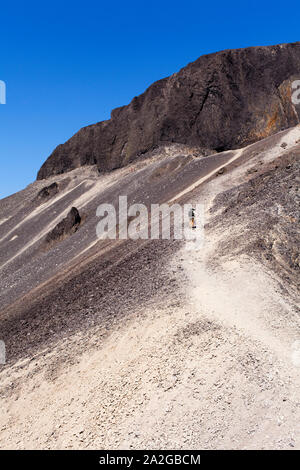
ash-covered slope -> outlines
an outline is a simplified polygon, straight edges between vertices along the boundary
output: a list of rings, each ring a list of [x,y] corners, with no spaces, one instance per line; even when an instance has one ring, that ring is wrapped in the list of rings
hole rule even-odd
[[[134,98],[130,104],[112,111],[110,120],[102,122],[83,128],[64,144],[57,147],[38,172],[38,179],[43,179],[53,175],[63,173],[85,164],[97,164],[100,171],[122,167],[161,143],[173,142],[200,146],[204,151],[211,150],[220,151],[242,147],[299,123],[300,110],[292,104],[290,82],[299,77],[300,65],[300,42],[290,44],[225,51],[203,56],[176,73],[151,85],[142,95]]]

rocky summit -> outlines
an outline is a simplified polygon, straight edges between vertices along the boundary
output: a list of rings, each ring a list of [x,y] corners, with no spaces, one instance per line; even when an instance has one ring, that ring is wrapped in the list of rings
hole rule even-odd
[[[100,172],[119,168],[135,160],[150,150],[164,143],[174,142],[197,146],[210,153],[239,148],[299,123],[300,114],[291,101],[291,81],[298,76],[300,68],[300,42],[267,47],[257,47],[224,51],[202,56],[176,73],[151,85],[142,95],[133,98],[130,104],[113,110],[111,114],[111,119],[83,128],[65,143],[58,146],[43,165],[38,173],[38,179],[43,179],[53,175],[63,173],[84,165],[97,164]]]

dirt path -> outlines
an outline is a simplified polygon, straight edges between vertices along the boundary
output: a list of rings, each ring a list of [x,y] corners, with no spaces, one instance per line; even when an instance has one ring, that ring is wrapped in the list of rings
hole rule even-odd
[[[72,349],[74,354],[85,334],[78,335],[37,361],[16,365],[14,373],[2,377],[2,385],[21,377],[23,383],[11,396],[9,401],[2,401],[0,439],[2,448],[240,448],[299,448],[299,370],[295,354],[296,333],[293,327],[293,310],[278,294],[275,281],[258,266],[246,259],[228,261],[216,270],[210,269],[208,263],[218,240],[211,238],[203,250],[191,249],[189,241],[171,262],[169,267],[179,278],[182,288],[181,294],[169,306],[157,305],[119,325],[101,345],[97,347],[98,329],[92,335],[88,351],[74,364],[67,365],[51,375],[51,365],[63,350]],[[43,365],[38,373],[33,372],[38,362]]]

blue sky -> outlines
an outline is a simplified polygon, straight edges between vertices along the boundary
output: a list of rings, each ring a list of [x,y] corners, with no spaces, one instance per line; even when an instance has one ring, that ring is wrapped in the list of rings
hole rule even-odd
[[[55,147],[69,138],[81,127],[110,117],[110,111],[115,107],[126,104],[135,96],[141,93],[154,81],[171,74],[203,54],[225,49],[299,41],[300,4],[296,1],[285,4],[274,1],[216,1],[212,2],[164,0],[115,2],[89,1],[21,1],[1,2],[0,51],[0,79],[7,83],[7,105],[0,105],[0,199],[23,188],[35,179],[38,169]]]

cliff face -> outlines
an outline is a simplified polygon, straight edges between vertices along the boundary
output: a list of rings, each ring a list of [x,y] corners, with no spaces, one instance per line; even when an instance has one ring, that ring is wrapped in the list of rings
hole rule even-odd
[[[198,146],[204,149],[219,151],[241,147],[299,123],[300,107],[294,106],[291,100],[291,81],[300,78],[300,42],[292,44],[222,51],[214,54],[203,56],[171,76],[154,83],[141,95],[134,98],[130,104],[112,111],[111,119],[83,128],[64,144],[58,146],[42,166],[38,174],[38,180],[62,173],[83,165],[97,164],[99,171],[111,170],[125,165],[159,144],[169,142],[175,142]]]

